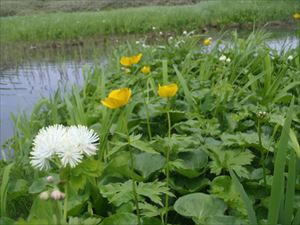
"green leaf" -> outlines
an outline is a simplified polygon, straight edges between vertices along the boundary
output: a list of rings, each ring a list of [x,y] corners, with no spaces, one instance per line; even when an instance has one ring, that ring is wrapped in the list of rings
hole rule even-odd
[[[162,155],[158,154],[146,153],[142,153],[138,154],[135,154],[133,158],[134,158],[133,162],[133,166],[135,170],[139,171],[142,175],[144,179],[146,179],[153,173],[163,168],[165,163],[165,159]]]
[[[288,224],[287,225],[291,224],[293,216],[294,204],[295,190],[297,173],[296,175],[296,161],[297,159],[294,151],[291,151],[290,156],[288,168],[288,174],[287,179],[286,190],[284,206],[284,224]]]
[[[194,194],[189,194],[181,197],[175,202],[174,206],[174,210],[181,215],[187,217],[192,217],[194,221],[205,224],[205,221],[210,217],[219,216],[223,215],[227,207],[225,203],[221,200],[211,195],[209,195],[202,193],[192,193]]]
[[[160,220],[157,218],[153,217],[151,218],[147,217],[143,217],[142,220],[142,225],[163,225],[161,221],[162,220]]]
[[[10,200],[26,195],[28,192],[28,183],[27,181],[22,179],[18,179],[10,183],[9,188],[9,192]]]
[[[39,193],[43,191],[43,189],[44,191],[47,185],[47,181],[43,178],[38,178],[40,179],[35,180],[29,188],[28,192],[32,194]]]
[[[282,131],[279,141],[276,153],[275,163],[274,168],[274,172],[270,198],[269,207],[268,220],[268,224],[277,224],[280,205],[282,200],[282,196],[284,189],[284,170],[286,158],[287,147],[289,138],[290,130],[292,119],[293,112],[294,98],[291,102],[287,115]]]
[[[257,220],[254,209],[253,208],[252,202],[251,202],[242,185],[239,181],[238,177],[235,175],[234,171],[230,170],[229,170],[231,178],[232,178],[233,182],[234,183],[237,190],[240,194],[240,195],[243,200],[245,206],[247,210],[249,220],[251,225],[255,225],[257,224]]]
[[[190,151],[180,152],[178,154],[178,158],[182,160],[181,166],[180,167],[175,170],[186,177],[192,178],[196,177],[203,173],[205,169],[208,162],[208,156],[205,152],[200,149],[195,149]]]
[[[210,156],[212,160],[209,164],[212,173],[219,175],[223,169],[227,170],[231,169],[235,170],[237,174],[241,177],[246,177],[248,176],[248,172],[244,166],[247,165],[251,164],[251,162],[254,157],[254,156],[251,152],[247,150],[243,151],[239,150],[224,150],[216,148],[210,151]]]
[[[137,216],[131,213],[118,213],[104,219],[100,225],[126,225],[124,224],[137,225],[138,223],[138,221]]]
[[[300,159],[300,148],[299,143],[296,136],[295,132],[291,129],[290,128],[290,132],[289,136],[292,144],[292,146],[296,153],[299,159]]]
[[[217,176],[211,183],[211,189],[210,191],[213,195],[218,197],[224,200],[228,205],[231,208],[237,212],[242,216],[246,216],[247,212],[243,203],[240,195],[237,191],[236,187],[234,186],[230,177],[228,176]]]
[[[191,179],[183,176],[177,175],[172,175],[170,179],[170,187],[178,192],[183,195],[195,192],[200,191],[206,187],[210,184],[210,180],[201,176],[199,177],[193,178]]]
[[[5,217],[6,216],[6,212],[7,196],[9,180],[10,172],[12,168],[14,165],[14,163],[10,163],[12,164],[7,165],[4,169],[3,175],[1,183],[0,195],[1,199],[1,205],[0,203],[1,209],[1,217]]]
[[[84,174],[84,175],[92,177],[97,177],[101,175],[103,171],[104,167],[104,163],[99,160],[96,160],[90,157],[86,159],[81,163],[74,169],[72,171],[72,175],[77,176]]]
[[[30,213],[27,220],[29,224],[33,223],[36,220],[40,220],[47,221],[49,225],[52,224],[61,224],[62,216],[62,211],[61,202],[59,201],[45,200],[41,200],[38,196],[34,201],[30,210]],[[41,223],[44,224],[46,223]]]
[[[148,142],[145,142],[141,140],[134,140],[130,142],[130,145],[135,148],[140,150],[141,151],[150,153],[154,154],[158,154],[158,152],[157,152],[150,146]]]

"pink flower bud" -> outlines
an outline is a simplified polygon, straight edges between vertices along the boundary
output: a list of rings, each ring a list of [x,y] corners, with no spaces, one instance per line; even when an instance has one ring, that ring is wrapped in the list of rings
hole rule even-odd
[[[52,190],[51,197],[52,199],[56,200],[60,200],[64,198],[65,196],[66,195],[58,190],[54,190],[53,192]]]

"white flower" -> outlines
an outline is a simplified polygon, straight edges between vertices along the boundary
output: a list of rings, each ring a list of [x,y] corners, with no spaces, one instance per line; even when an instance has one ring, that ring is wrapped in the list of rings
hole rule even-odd
[[[219,59],[219,60],[223,62],[226,61],[227,57],[225,55],[221,55]]]
[[[140,41],[137,41],[134,43],[139,44],[140,44]]]
[[[152,30],[156,30],[156,27],[154,26],[153,25]]]
[[[173,37],[171,35],[168,39],[168,41],[172,41],[173,39]]]
[[[294,55],[289,55],[287,58],[288,61],[292,61],[294,57],[292,56]]]
[[[77,126],[72,126],[68,129],[66,137],[71,142],[73,146],[79,150],[81,154],[85,154],[89,156],[91,155],[95,155],[96,153],[98,143],[99,139],[98,135],[91,128],[90,130],[85,126],[79,125]]]
[[[73,126],[66,128],[61,125],[54,125],[49,127],[41,129],[41,130],[34,140],[34,147],[31,153],[31,164],[35,167],[41,170],[50,168],[49,162],[53,156],[57,155],[60,158],[62,166],[65,167],[69,164],[73,168],[77,166],[83,159],[84,155],[90,156],[96,154],[97,146],[99,139],[98,135],[92,130],[90,130],[86,127],[81,125]],[[51,178],[47,177],[47,181],[50,182]]]
[[[187,35],[188,34],[187,31],[183,31],[183,35]]]
[[[44,128],[42,128],[37,135],[33,141],[33,150],[30,154],[31,161],[30,162],[32,166],[36,168],[41,170],[45,169],[49,169],[50,165],[49,166],[49,161],[55,153],[63,147],[65,135],[66,133],[66,129],[64,126],[60,125],[54,125]]]
[[[231,61],[232,60],[228,57],[226,60],[227,63],[230,63]]]
[[[160,30],[159,35],[163,35],[163,31],[162,33]]]

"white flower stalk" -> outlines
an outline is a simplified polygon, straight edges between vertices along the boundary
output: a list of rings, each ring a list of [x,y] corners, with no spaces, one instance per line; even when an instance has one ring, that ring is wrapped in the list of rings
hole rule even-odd
[[[292,56],[294,55],[289,55],[287,58],[288,61],[292,61],[294,57]]]
[[[34,139],[33,144],[34,145],[33,150],[30,154],[31,161],[30,162],[32,166],[40,170],[47,169],[49,169],[50,165],[49,166],[49,161],[58,150],[62,148],[64,144],[64,140],[66,133],[66,129],[64,126],[60,125],[55,125],[44,128],[42,128]]]

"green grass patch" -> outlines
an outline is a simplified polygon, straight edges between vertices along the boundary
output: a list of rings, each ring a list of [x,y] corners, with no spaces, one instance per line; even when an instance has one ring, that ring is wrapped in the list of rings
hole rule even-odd
[[[120,34],[145,33],[153,31],[153,26],[158,31],[171,31],[196,30],[208,26],[216,26],[220,27],[228,25],[234,25],[245,24],[250,25],[266,23],[269,21],[292,21],[292,15],[300,6],[297,1],[220,1],[204,1],[194,5],[174,6],[154,6],[134,8],[120,9],[108,11],[63,13],[63,12],[22,16],[2,17],[0,19],[1,32],[0,36],[1,46],[12,44],[19,42],[29,42],[33,43],[37,42],[50,41],[81,39],[89,37],[98,37],[103,35]]]

